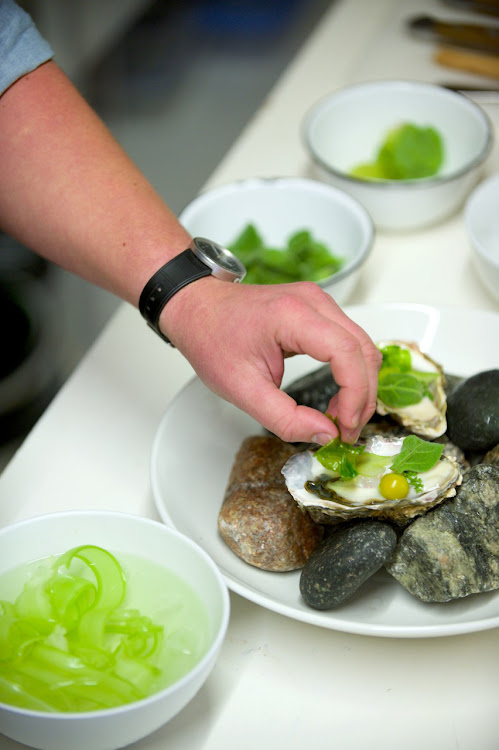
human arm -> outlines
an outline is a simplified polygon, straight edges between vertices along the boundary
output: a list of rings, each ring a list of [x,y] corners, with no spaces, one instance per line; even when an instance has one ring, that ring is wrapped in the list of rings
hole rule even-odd
[[[19,240],[56,263],[136,305],[144,285],[158,268],[187,247],[191,238],[55,63],[48,62],[20,79],[0,97],[0,157],[2,161],[2,180],[0,184],[0,225]],[[374,409],[379,354],[365,333],[349,320],[327,294],[311,283],[269,287],[231,285],[209,277],[193,283],[175,295],[163,311],[159,324],[192,364],[202,379],[216,392],[252,415],[261,423],[287,440],[310,440],[320,435],[319,443],[337,434],[333,423],[317,411],[297,406],[279,389],[286,353],[305,353],[330,364],[341,391],[330,406],[331,414],[338,416],[344,439],[353,440]]]

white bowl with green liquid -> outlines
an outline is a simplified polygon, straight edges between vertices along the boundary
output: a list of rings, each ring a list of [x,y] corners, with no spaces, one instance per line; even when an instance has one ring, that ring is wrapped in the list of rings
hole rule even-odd
[[[480,107],[465,96],[437,85],[414,81],[383,80],[352,85],[333,92],[315,104],[305,116],[302,128],[303,141],[311,159],[311,171],[314,177],[340,188],[360,202],[368,211],[377,229],[384,231],[410,231],[438,223],[455,213],[462,205],[479,178],[481,169],[492,147],[493,131],[488,117]],[[425,176],[385,177],[375,170],[364,170],[364,176],[359,175],[359,167],[377,163],[380,151],[395,130],[404,126],[412,126],[418,129],[430,130],[440,138],[442,154],[435,168],[427,170]],[[425,162],[433,162],[424,145],[418,156]]]
[[[16,523],[0,531],[0,733],[39,750],[115,750],[145,737],[173,718],[196,694],[210,674],[222,646],[229,620],[229,598],[225,582],[212,560],[197,544],[173,529],[155,521],[131,515],[104,511],[75,511],[49,514]]]

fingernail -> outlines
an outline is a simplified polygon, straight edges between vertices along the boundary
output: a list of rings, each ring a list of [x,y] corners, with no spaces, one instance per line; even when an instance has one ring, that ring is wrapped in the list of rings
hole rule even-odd
[[[342,440],[345,442],[353,444],[354,443],[358,440],[359,435],[358,430],[350,430],[342,432]]]
[[[315,435],[314,435],[312,439],[312,442],[314,442],[320,445],[324,445],[334,439],[334,436],[326,433],[319,433]]]
[[[360,419],[361,415],[360,412],[358,412],[354,414],[352,418],[352,427],[357,429],[360,423]]]

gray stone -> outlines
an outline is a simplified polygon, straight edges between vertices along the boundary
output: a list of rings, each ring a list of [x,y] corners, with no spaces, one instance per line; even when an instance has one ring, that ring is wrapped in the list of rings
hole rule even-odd
[[[447,501],[413,522],[403,533],[392,558],[385,568],[413,595],[425,602],[443,602],[499,588],[499,468],[490,464],[479,464],[467,472],[455,498]]]
[[[391,557],[397,542],[397,535],[393,527],[386,523],[375,520],[367,520],[341,526],[330,533],[313,551],[302,570],[300,578],[300,591],[305,603],[318,610],[327,610],[338,606],[348,599]]]

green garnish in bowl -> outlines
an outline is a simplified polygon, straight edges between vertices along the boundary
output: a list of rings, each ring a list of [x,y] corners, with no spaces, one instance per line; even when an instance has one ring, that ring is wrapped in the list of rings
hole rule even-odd
[[[374,162],[361,163],[351,170],[351,175],[365,179],[410,180],[430,177],[436,175],[443,164],[444,152],[443,138],[438,130],[430,126],[421,126],[410,123],[404,123],[389,131],[379,148]]]
[[[282,248],[275,248],[267,246],[259,232],[253,224],[248,224],[228,248],[245,264],[247,271],[243,283],[264,284],[286,283],[306,280],[318,282],[338,272],[344,265],[343,258],[336,256],[322,243],[313,238],[311,232],[305,229],[296,232],[290,236],[286,246]]]

